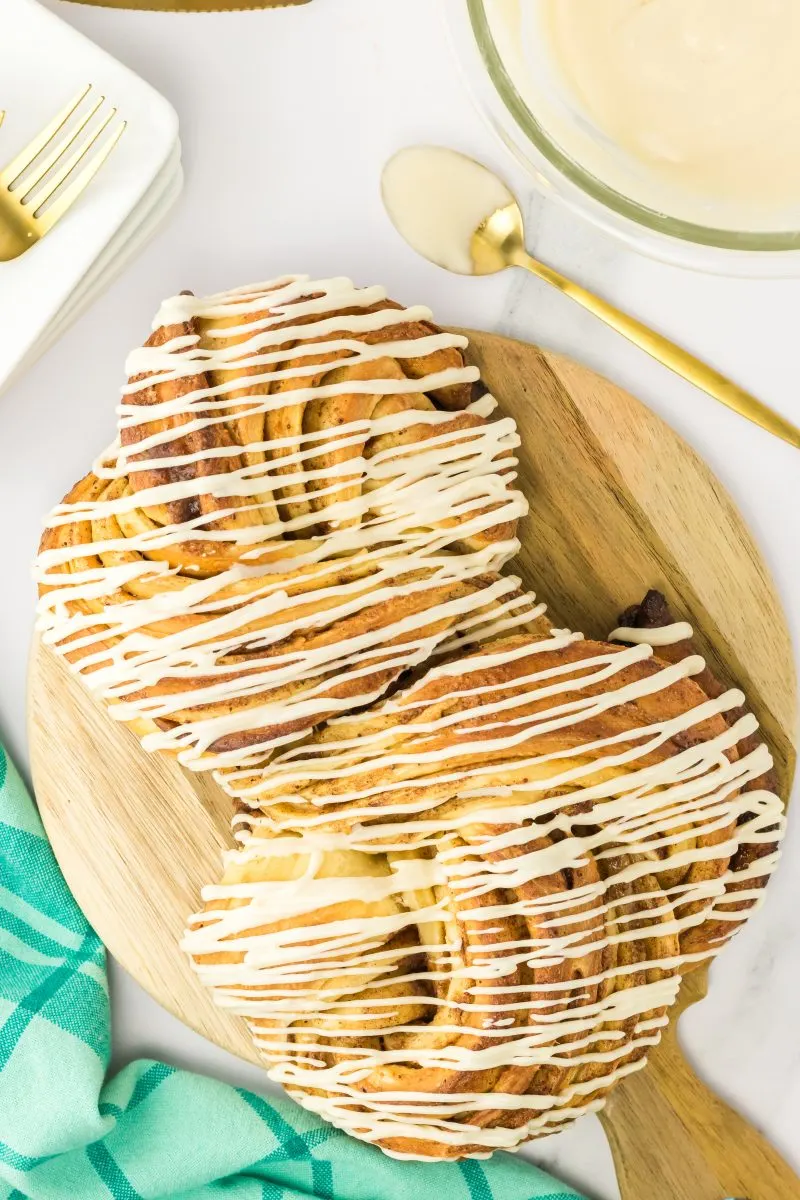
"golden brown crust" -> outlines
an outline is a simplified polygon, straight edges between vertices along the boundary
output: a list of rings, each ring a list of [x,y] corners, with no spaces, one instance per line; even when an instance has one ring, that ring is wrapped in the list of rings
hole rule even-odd
[[[741,881],[735,877],[749,871],[753,864],[774,854],[780,844],[780,831],[775,827],[775,841],[740,842],[726,867],[735,878],[726,885],[726,892],[732,896],[731,904],[720,906],[726,912],[740,912],[744,921],[755,902],[752,898],[735,898],[738,891],[761,892],[768,885],[768,875]],[[673,624],[674,618],[666,598],[657,590],[650,590],[641,602],[625,610],[619,617],[619,626],[639,629],[660,628]],[[717,948],[735,933],[741,923],[720,918],[707,919],[683,938],[684,949],[697,954]],[[692,639],[687,639],[659,648],[659,659],[676,664],[697,651]],[[718,679],[707,665],[695,679],[708,698],[716,699],[731,686]],[[741,792],[764,790],[779,794],[779,782],[774,766],[761,776],[744,784]],[[742,755],[749,754],[764,742],[757,731],[740,739],[737,751]],[[745,705],[727,712],[724,719],[731,728],[748,711]],[[754,814],[745,812],[739,819],[739,825],[745,824]],[[692,963],[689,970],[700,964]]]
[[[384,599],[387,575],[380,570],[380,554],[333,558],[326,570],[320,568],[315,543],[331,531],[325,514],[331,505],[359,496],[361,484],[357,466],[348,478],[347,462],[374,458],[405,460],[434,436],[463,433],[466,440],[486,423],[480,415],[462,412],[472,398],[472,384],[385,395],[356,390],[366,380],[417,380],[465,365],[461,350],[450,346],[412,358],[383,357],[349,366],[350,350],[324,348],[316,356],[308,350],[326,338],[300,339],[296,331],[319,317],[286,318],[272,328],[292,330],[292,339],[277,345],[274,381],[247,382],[260,370],[243,359],[226,370],[203,370],[203,352],[242,343],[239,316],[199,318],[157,328],[145,344],[150,348],[195,339],[198,370],[194,375],[132,376],[120,428],[120,441],[131,468],[125,476],[108,480],[89,475],[67,494],[64,503],[117,501],[166,484],[197,482],[178,499],[46,529],[40,551],[113,543],[122,548],[102,550],[51,569],[49,576],[147,561],[170,566],[172,574],[136,577],[107,596],[65,601],[68,616],[103,612],[142,596],[179,592],[241,564],[269,569],[271,584],[285,586],[287,596],[312,595],[309,606],[295,605],[296,631],[255,655],[262,670],[354,638],[373,638],[386,652],[375,656],[370,670],[342,675],[336,666],[309,679],[331,706],[315,710],[311,726],[344,708],[366,703],[387,689],[405,669],[402,646],[444,635],[456,623],[458,602],[483,586],[473,578],[440,582],[416,562],[392,581],[407,594]],[[300,694],[304,685],[295,679],[229,700],[204,702],[199,693],[214,681],[199,673],[192,681],[196,700],[165,718],[135,721],[138,731],[175,729],[185,723],[280,703]],[[410,320],[365,333],[348,332],[348,318],[401,307],[388,300],[368,308],[332,310],[325,318],[342,320],[336,338],[374,345],[427,338],[442,331],[430,323]],[[493,524],[491,506],[472,515],[485,518],[484,527],[464,535],[456,517],[441,519],[444,555],[470,554],[513,541],[516,523],[499,519]],[[293,481],[253,499],[203,490],[203,479],[269,461],[278,477],[293,474]],[[288,714],[285,721],[253,722],[253,728],[223,735],[208,747],[209,753],[239,751],[296,736],[311,727],[308,721]],[[253,674],[249,639],[279,626],[283,613],[276,611],[243,627],[241,641],[218,665],[231,668],[217,683]],[[422,422],[372,436],[368,422],[390,413],[452,411],[452,420],[433,425]],[[209,386],[223,385],[228,408],[212,424],[198,422],[210,412],[191,408],[191,397]],[[125,694],[131,702],[169,697],[187,690],[187,679],[166,677]],[[218,614],[244,605],[261,580],[251,578],[234,587],[227,583],[212,599]],[[156,639],[197,625],[207,618],[189,613],[151,621],[141,632]],[[306,434],[321,434],[318,453],[306,461],[306,482],[297,482],[298,466],[282,464]],[[186,527],[181,536],[147,550],[125,548],[125,541],[177,525]],[[106,639],[71,650],[67,636],[61,646],[73,663],[119,643],[110,628]],[[241,531],[251,526],[272,530],[264,542],[205,538],[205,531]],[[342,448],[335,439],[342,424],[365,420],[365,439]],[[355,391],[317,397],[307,394],[352,379]],[[338,611],[337,595],[347,588],[349,611]],[[262,412],[264,397],[273,395],[284,402]],[[266,294],[264,311],[251,317],[254,322],[271,317]],[[163,404],[186,400],[165,417]],[[406,618],[408,633],[389,633]],[[295,404],[287,401],[300,388],[304,397]],[[159,407],[151,419],[136,410]],[[49,581],[40,586],[40,596],[53,589]],[[159,467],[158,459],[185,459]],[[295,563],[315,553],[314,563]],[[103,625],[82,632],[102,634]],[[88,670],[109,665],[98,660]],[[341,532],[349,521],[335,522]]]
[[[350,1061],[355,1049],[393,1051],[400,1061],[378,1062],[351,1086],[367,1099],[379,1095],[421,1098],[480,1094],[537,1098],[530,1106],[458,1107],[458,1137],[375,1136],[366,1109],[350,1106],[347,1127],[392,1152],[422,1158],[457,1158],[486,1151],[486,1141],[470,1142],[468,1129],[521,1129],[536,1121],[548,1096],[555,1105],[547,1124],[526,1128],[525,1137],[553,1132],[571,1117],[569,1099],[577,1093],[583,1106],[602,1100],[617,1078],[643,1058],[656,1036],[642,1037],[642,1028],[656,1029],[668,1010],[662,1005],[599,1024],[588,1060],[577,1035],[555,1036],[556,1062],[463,1070],[425,1065],[421,1054],[432,1047],[481,1052],[499,1043],[484,1031],[485,1010],[470,1008],[470,964],[503,956],[502,944],[542,946],[566,933],[577,940],[568,958],[556,952],[544,966],[515,960],[496,995],[486,986],[480,1000],[507,1023],[509,1040],[518,1035],[531,1009],[514,1001],[545,999],[552,1019],[561,1011],[548,986],[580,980],[580,993],[566,992],[563,1010],[601,1004],[615,994],[673,978],[720,948],[739,925],[714,915],[694,919],[711,908],[745,913],[766,878],[725,884],[728,894],[747,886],[748,898],[727,905],[681,899],[773,852],[776,846],[737,838],[737,821],[708,822],[701,806],[696,819],[682,817],[669,836],[588,850],[582,864],[464,897],[458,890],[447,892],[446,908],[458,937],[436,937],[414,924],[413,913],[433,903],[433,893],[393,895],[392,903],[409,911],[396,964],[356,994],[342,986],[349,1004],[341,1038],[330,1015],[293,1021],[253,1015],[249,1024],[266,1058],[284,1062],[311,1049],[319,1064],[332,1069]],[[556,671],[562,684],[586,679],[586,663],[627,653],[623,645],[580,640],[541,649],[549,627],[536,627],[482,643],[459,671],[460,655],[387,702],[318,730],[283,761],[280,755],[260,782],[256,826],[242,813],[249,864],[226,879],[272,878],[269,837],[337,836],[353,847],[353,859],[329,870],[352,878],[355,896],[359,874],[387,873],[409,856],[467,855],[505,881],[513,858],[555,848],[567,836],[591,838],[605,827],[604,800],[586,801],[584,790],[624,772],[610,763],[616,736],[674,722],[673,732],[636,758],[637,769],[650,767],[726,734],[731,713],[679,721],[724,690],[708,673],[675,679],[655,690],[633,687],[634,698],[596,711],[567,727],[537,733],[536,724],[553,700],[528,680]],[[388,910],[354,899],[283,923],[248,929],[248,935],[273,937],[279,928],[308,929],[307,954],[311,964],[326,924],[388,916]],[[580,689],[582,701],[646,682],[694,652],[687,643],[627,663],[608,681],[597,678]],[[471,813],[511,804],[516,788],[536,780],[539,810],[561,813],[557,829],[540,835],[519,791],[520,825],[485,824]],[[619,619],[638,628],[673,623],[669,611],[649,603]],[[556,777],[567,756],[588,766],[578,786],[547,787],[548,772]],[[602,882],[609,907],[570,904],[571,894]],[[352,1036],[353,1020],[373,1021],[377,1013],[391,1030],[373,1038]],[[267,998],[283,978],[268,973],[236,994]],[[233,948],[195,957],[198,970],[241,961]],[[352,946],[325,960],[331,971],[325,986],[336,992],[336,972],[352,962]],[[548,922],[530,914],[543,895],[565,900]],[[436,946],[445,940],[462,948],[445,976]],[[337,1096],[308,1080],[302,1087],[318,1099],[338,1103]],[[749,739],[725,752],[732,764],[754,747]],[[480,922],[484,908],[493,913],[490,928]],[[514,836],[522,826],[531,830],[527,842]],[[379,1003],[393,1000],[391,1021]],[[515,745],[507,734],[527,729]],[[412,823],[424,816],[426,833]],[[617,1071],[610,1080],[606,1055]],[[768,776],[747,787],[768,786]],[[480,779],[469,777],[479,762]],[[209,911],[225,907],[215,898]]]
[[[582,640],[553,651],[542,651],[528,634],[519,634],[493,642],[492,653],[505,658],[488,668],[479,666],[460,675],[437,675],[415,688],[412,713],[393,707],[387,714],[378,709],[377,722],[385,727],[397,726],[396,748],[404,745],[412,749],[421,743],[414,730],[448,713],[460,713],[459,728],[469,734],[470,743],[497,742],[504,730],[490,710],[493,703],[502,700],[516,681],[522,689],[530,672],[562,668],[564,679],[582,680],[581,664],[603,653],[614,656],[623,652],[623,646]],[[637,727],[643,728],[701,705],[707,696],[693,679],[679,679],[668,688],[583,719],[580,723],[554,733],[532,734],[516,745],[488,748],[481,765],[496,763],[496,774],[485,775],[487,783],[528,783],[529,773],[523,763],[533,757],[571,750]],[[374,810],[378,821],[387,802],[412,805],[422,786],[429,805],[433,796],[442,802],[438,812],[443,818],[460,805],[448,781],[432,787],[425,782],[426,764],[415,762],[411,753],[409,760],[373,771],[368,766],[356,776],[287,783],[280,777],[279,788],[284,797],[295,792],[302,802],[291,806],[273,804],[267,789],[261,793],[260,806],[276,819],[317,813],[319,796],[333,799],[352,790],[367,791],[379,787],[386,790],[363,801],[362,809]],[[661,746],[639,759],[640,765],[649,766],[695,744],[721,734],[726,724],[723,716],[703,720],[684,734],[666,739]],[[345,739],[355,739],[377,728],[373,714],[369,712],[320,730],[307,743],[320,752],[322,764],[326,747]],[[459,755],[449,732],[424,736],[424,749],[431,754],[449,747],[448,766],[452,773],[468,766],[474,754]],[[651,658],[628,665],[615,675],[615,687],[624,687],[660,673],[660,661]],[[514,707],[514,719],[520,724],[530,724],[551,706],[551,698],[531,692],[530,698]],[[344,831],[349,827],[348,804],[340,813],[330,801],[324,810],[331,815],[324,827]],[[608,685],[600,681],[582,686],[581,695],[587,698],[604,695]],[[598,768],[614,747],[608,746],[597,755]],[[517,652],[531,644],[530,654],[520,656]]]
[[[628,923],[634,910],[649,930],[646,939],[613,943],[615,916],[604,919],[590,902],[563,907],[569,936],[586,942],[584,953],[534,968],[519,963],[498,977],[497,991],[486,986],[477,1009],[469,1003],[474,980],[466,973],[478,961],[502,957],[497,944],[527,937],[533,944],[554,943],[567,928],[524,915],[524,906],[546,897],[565,897],[599,883],[603,870],[619,870],[621,858],[605,864],[590,857],[583,866],[556,872],[519,885],[513,893],[503,887],[466,900],[453,892],[448,902],[452,925],[463,948],[446,982],[437,982],[443,967],[436,949],[428,950],[410,928],[401,936],[406,954],[396,960],[396,966],[354,995],[348,988],[347,954],[326,958],[325,996],[340,986],[361,1017],[380,1015],[382,1024],[399,1030],[377,1039],[353,1038],[353,1008],[341,1024],[343,1036],[337,1039],[335,1018],[295,1022],[287,1032],[286,1022],[257,1016],[248,1022],[263,1054],[285,1060],[287,1035],[301,1057],[313,1044],[315,1061],[330,1068],[350,1061],[355,1046],[369,1050],[371,1042],[404,1055],[402,1063],[374,1066],[352,1086],[367,1099],[379,1094],[418,1094],[420,1099],[482,1093],[555,1098],[604,1074],[601,1062],[568,1064],[581,1047],[570,1048],[577,1035],[553,1038],[565,1065],[500,1066],[479,1070],[431,1068],[414,1061],[425,1050],[451,1048],[453,1053],[491,1051],[499,1039],[484,1032],[487,1010],[506,1023],[510,1040],[530,1018],[525,1006],[514,1010],[515,999],[546,1002],[549,1021],[572,1008],[595,1005],[615,991],[641,986],[662,976],[653,963],[672,958],[680,951],[666,914],[660,911],[661,890],[654,874],[612,886],[612,900],[619,903]],[[269,937],[297,927],[307,931],[308,962],[313,962],[318,937],[333,923],[368,921],[391,911],[391,902],[372,903],[356,898],[306,914],[302,921],[284,920],[247,928],[247,938]],[[381,1137],[377,1144],[388,1151],[418,1158],[455,1159],[486,1151],[484,1146],[470,1143],[466,1134],[456,1142],[397,1136]],[[477,1129],[518,1128],[539,1116],[540,1106],[482,1109],[458,1116],[463,1125]],[[647,1050],[634,1039],[637,1016],[608,1023],[596,1054],[618,1051],[621,1037],[628,1048],[617,1065],[634,1064]],[[390,869],[382,855],[364,856],[343,851],[329,855],[321,875],[385,874]],[[272,860],[253,860],[228,874],[231,881],[253,879],[299,877],[307,867],[305,860],[294,863],[287,877],[286,859]],[[548,838],[533,836],[529,842],[486,855],[487,863],[498,866],[549,845]],[[196,955],[194,964],[202,969],[241,962],[239,950]],[[482,827],[466,828],[451,844],[481,853]],[[520,916],[494,918],[488,928],[480,913],[513,902],[520,908]],[[393,977],[422,976],[430,972],[429,1004],[420,999],[420,983],[393,982]],[[572,980],[582,981],[578,1000],[551,990]],[[270,984],[236,989],[238,995],[270,995]],[[277,995],[291,994],[292,986],[279,977],[274,981]],[[242,903],[215,899],[208,907],[215,911]],[[607,1089],[598,1078],[598,1090],[586,1099],[599,1099]],[[658,1008],[644,1015],[657,1022],[666,1010]],[[325,1090],[308,1088],[309,1094],[324,1098]],[[357,1107],[350,1131],[359,1132]],[[513,831],[513,827],[493,827],[494,834]],[[384,1006],[391,997],[397,1002],[390,1011]],[[425,905],[425,894],[416,896],[416,904]],[[557,1121],[542,1132],[554,1132],[559,1126]]]

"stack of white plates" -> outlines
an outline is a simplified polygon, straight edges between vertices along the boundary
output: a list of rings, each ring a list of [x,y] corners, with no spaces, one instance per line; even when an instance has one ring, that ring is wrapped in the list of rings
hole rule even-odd
[[[127,126],[121,140],[80,200],[47,237],[11,263],[0,263],[0,389],[33,362],[99,294],[159,227],[181,191],[182,175],[177,116],[169,103],[145,82],[33,0],[2,0],[0,43],[0,109],[7,113],[0,131],[0,165],[8,162],[89,84],[115,107]]]

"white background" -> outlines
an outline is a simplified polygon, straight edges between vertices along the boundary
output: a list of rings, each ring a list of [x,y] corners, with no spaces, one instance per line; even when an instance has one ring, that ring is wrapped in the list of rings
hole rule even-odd
[[[693,275],[637,257],[561,210],[532,197],[475,111],[460,77],[436,0],[315,0],[305,8],[232,15],[128,14],[46,1],[48,5],[159,88],[179,112],[187,171],[187,190],[168,226],[108,293],[16,387],[0,398],[0,571],[0,735],[25,766],[25,669],[34,602],[29,570],[44,513],[84,471],[113,433],[113,411],[126,353],[143,340],[160,299],[183,288],[209,292],[290,271],[352,275],[359,283],[382,282],[399,301],[429,303],[439,321],[496,329],[566,351],[624,384],[667,419],[703,454],[741,506],[776,577],[796,638],[800,600],[800,481],[797,454],[675,379],[544,285],[520,274],[473,282],[452,277],[415,258],[401,243],[382,213],[378,191],[379,169],[392,151],[409,142],[434,141],[462,148],[503,170],[527,195],[531,249],[694,350],[800,422],[797,370],[800,281],[739,281]],[[785,860],[764,907],[713,970],[711,995],[682,1021],[681,1035],[702,1076],[760,1126],[800,1171],[800,1039],[796,1017],[800,977],[800,819],[790,831]],[[113,974],[116,1058],[161,1056],[257,1089],[266,1087],[262,1074],[219,1051],[178,1024],[118,969]],[[572,1130],[534,1146],[531,1155],[598,1200],[618,1197],[609,1153],[597,1120],[589,1117]]]

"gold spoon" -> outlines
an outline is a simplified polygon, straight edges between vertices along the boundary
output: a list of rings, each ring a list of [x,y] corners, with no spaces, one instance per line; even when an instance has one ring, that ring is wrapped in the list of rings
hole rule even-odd
[[[800,430],[795,425],[695,356],[558,271],[533,258],[525,249],[523,216],[517,200],[502,181],[479,162],[443,147],[419,146],[400,151],[386,165],[381,183],[385,206],[399,233],[421,254],[438,265],[461,274],[490,275],[511,266],[522,267],[563,292],[651,356],[734,411],[793,446],[800,449]]]

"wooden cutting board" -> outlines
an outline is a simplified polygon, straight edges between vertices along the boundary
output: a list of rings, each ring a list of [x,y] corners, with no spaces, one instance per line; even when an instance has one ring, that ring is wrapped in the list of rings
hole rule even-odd
[[[666,592],[675,612],[695,625],[700,645],[717,673],[743,686],[772,746],[787,797],[795,765],[796,685],[789,634],[769,573],[736,508],[703,461],[653,413],[620,389],[570,360],[492,335],[470,332],[473,357],[505,411],[516,417],[522,435],[521,482],[532,508],[521,530],[523,549],[516,566],[525,584],[547,599],[557,620],[600,637],[615,626],[618,612],[654,586]],[[242,1058],[258,1061],[241,1022],[214,1007],[176,948],[187,914],[197,908],[200,886],[217,878],[220,852],[228,842],[228,799],[208,779],[184,773],[174,762],[146,755],[129,732],[106,716],[52,653],[36,645],[31,658],[29,706],[32,769],[38,802],[58,859],[75,896],[115,957],[163,1005],[195,1029]],[[763,1200],[800,1200],[800,1183],[766,1141],[705,1089],[683,1060],[673,1034],[664,1038],[647,1071],[632,1076],[613,1095],[604,1116],[625,1200],[720,1200],[726,1196]],[[692,976],[683,990],[685,1003],[701,997],[705,985],[703,972]]]

